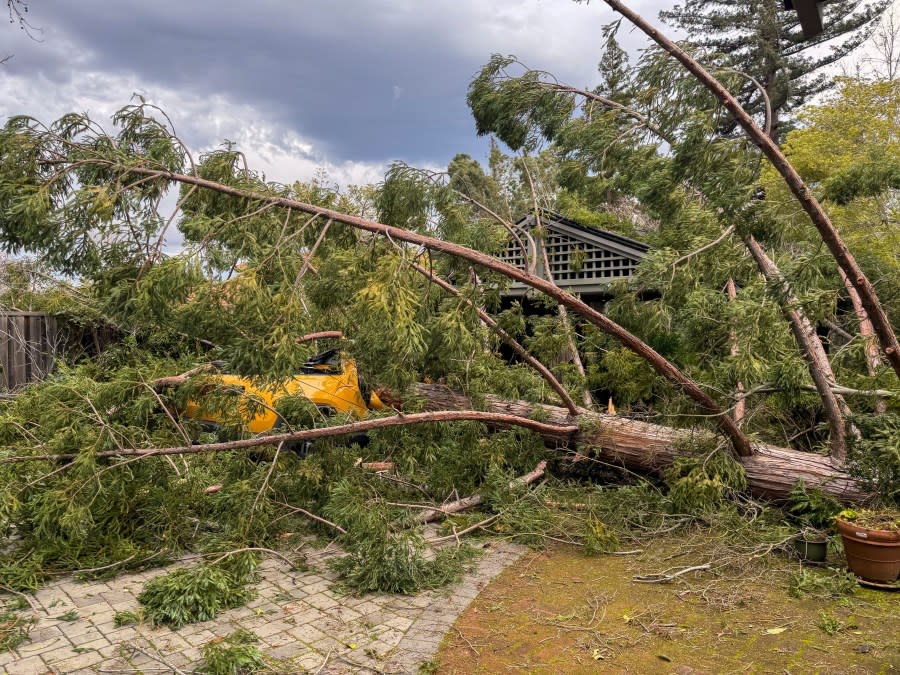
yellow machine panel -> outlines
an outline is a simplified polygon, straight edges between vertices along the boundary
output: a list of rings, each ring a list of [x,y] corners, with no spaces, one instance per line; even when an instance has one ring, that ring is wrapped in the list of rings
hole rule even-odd
[[[355,362],[351,359],[343,359],[338,350],[333,349],[312,358],[305,364],[302,373],[265,388],[257,388],[250,379],[235,375],[224,374],[215,376],[213,380],[224,388],[243,393],[247,400],[244,427],[252,433],[268,432],[278,424],[279,417],[276,411],[278,400],[284,396],[300,394],[328,414],[343,413],[359,419],[364,419],[369,409],[381,409],[383,405],[374,392],[366,397],[361,388]],[[214,424],[222,423],[221,416],[212,411],[202,409],[196,401],[189,401],[182,412],[184,416]]]

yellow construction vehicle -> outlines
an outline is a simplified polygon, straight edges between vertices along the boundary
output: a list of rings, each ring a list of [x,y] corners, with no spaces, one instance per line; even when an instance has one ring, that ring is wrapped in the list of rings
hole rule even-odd
[[[299,374],[264,388],[257,387],[250,379],[236,375],[222,374],[214,375],[212,383],[216,388],[241,394],[245,400],[239,404],[245,429],[253,433],[264,433],[281,426],[282,421],[277,411],[279,400],[284,396],[301,395],[314,404],[323,415],[343,414],[358,419],[364,419],[369,409],[380,409],[384,407],[376,393],[367,391],[360,381],[355,363],[352,359],[343,357],[339,349],[334,348],[317,355],[305,362]],[[224,416],[221,411],[207,409],[195,401],[188,401],[181,414],[212,427],[220,426]]]

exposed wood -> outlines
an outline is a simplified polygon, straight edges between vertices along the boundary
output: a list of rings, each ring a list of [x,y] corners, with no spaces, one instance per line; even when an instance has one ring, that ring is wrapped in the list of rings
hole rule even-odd
[[[298,344],[320,339],[342,339],[344,334],[340,331],[323,331],[319,332],[311,333],[300,337],[295,340]]]
[[[564,434],[540,432],[549,445],[587,452],[591,449],[600,460],[642,472],[657,473],[669,466],[683,452],[679,449],[685,441],[709,436],[709,432],[681,430],[586,410],[580,415],[581,427],[574,437]],[[870,496],[861,484],[846,473],[844,469],[829,457],[754,442],[755,455],[738,459],[746,470],[750,491],[757,496],[779,500],[785,499],[800,479],[809,487],[820,487],[824,492],[844,501],[860,501]],[[563,408],[520,401],[504,400],[494,396],[484,395],[486,408],[492,412],[520,416],[538,416],[552,425],[569,419],[568,412]],[[428,407],[442,410],[471,407],[471,400],[443,385],[417,384],[412,393],[425,400]]]
[[[178,375],[168,376],[162,377],[155,380],[150,383],[151,387],[157,391],[168,388],[179,386],[195,375],[206,372],[217,370],[214,364],[209,363],[198,366]]]
[[[694,59],[620,0],[603,0],[614,10],[620,13],[678,61],[720,101],[779,173],[808,216],[825,244],[858,293],[878,338],[882,351],[900,378],[900,345],[873,285],[856,261],[827,215],[799,174],[787,159],[778,146],[757,124],[732,94]],[[777,128],[777,123],[773,122],[773,128]]]
[[[391,471],[395,470],[395,463],[391,461],[377,461],[375,462],[359,462],[359,466],[364,469],[376,472]]]

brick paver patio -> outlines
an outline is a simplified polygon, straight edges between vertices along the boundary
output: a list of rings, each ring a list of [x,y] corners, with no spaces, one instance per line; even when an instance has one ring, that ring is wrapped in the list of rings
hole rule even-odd
[[[308,571],[292,570],[283,562],[271,557],[261,564],[256,598],[243,607],[221,613],[215,620],[188,625],[176,630],[146,625],[115,627],[113,617],[117,611],[138,609],[137,597],[147,579],[165,573],[165,569],[122,575],[109,581],[81,583],[69,578],[47,586],[31,597],[36,622],[27,641],[12,652],[0,653],[0,668],[10,675],[87,673],[121,674],[142,672],[148,675],[191,672],[202,663],[201,647],[240,628],[254,632],[260,639],[257,646],[264,655],[282,661],[283,673],[340,673],[361,672],[414,673],[433,656],[445,632],[490,579],[519,557],[525,549],[514,545],[490,542],[473,571],[454,587],[408,596],[373,594],[358,596],[341,595],[335,588],[335,578],[325,564],[330,552],[319,550],[307,554]]]

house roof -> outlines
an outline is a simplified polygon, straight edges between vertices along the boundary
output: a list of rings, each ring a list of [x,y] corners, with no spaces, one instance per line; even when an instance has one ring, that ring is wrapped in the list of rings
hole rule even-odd
[[[639,241],[622,235],[598,228],[585,226],[552,210],[541,208],[540,215],[547,221],[551,228],[555,225],[558,230],[560,226],[581,232],[587,235],[589,239],[595,240],[597,244],[602,246],[607,243],[611,243],[626,247],[640,253],[646,253],[650,249],[649,245]],[[534,214],[528,214],[517,220],[516,225],[528,229],[533,226]]]
[[[546,248],[546,256],[549,269],[545,269],[544,255],[529,249],[528,257],[535,263],[537,274],[545,278],[552,278],[561,287],[574,292],[590,294],[604,294],[614,281],[632,276],[650,247],[644,243],[618,234],[597,228],[587,227],[552,210],[541,209],[539,216],[547,231],[546,235],[536,241],[537,249]],[[507,249],[500,257],[509,263],[524,269],[527,262],[521,247],[511,240]],[[517,228],[528,230],[536,225],[535,214],[530,214],[517,221]],[[513,282],[506,295],[521,295],[527,292],[527,287],[519,282]]]

